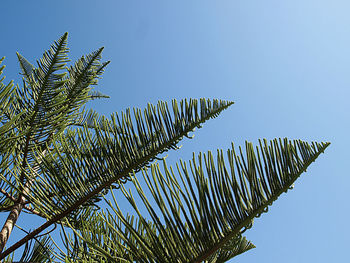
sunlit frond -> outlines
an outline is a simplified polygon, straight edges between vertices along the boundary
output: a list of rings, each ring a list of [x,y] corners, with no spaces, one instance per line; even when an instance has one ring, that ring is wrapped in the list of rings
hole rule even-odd
[[[65,83],[67,94],[67,99],[69,103],[74,105],[79,108],[89,100],[96,98],[107,97],[101,93],[92,90],[92,85],[96,85],[98,79],[103,73],[105,68],[110,62],[101,63],[101,55],[104,48],[100,48],[100,49],[86,56],[82,56],[75,64],[74,66],[69,67],[68,71],[69,73],[66,84]]]
[[[21,261],[40,262],[52,262],[57,259],[67,262],[100,262],[221,263],[255,247],[241,235],[281,194],[291,188],[294,182],[319,155],[328,147],[329,143],[307,143],[302,141],[274,140],[269,143],[263,139],[256,148],[247,142],[245,151],[240,148],[237,154],[234,147],[228,150],[226,160],[222,150],[218,150],[216,160],[211,152],[200,154],[187,163],[180,160],[175,169],[167,165],[161,154],[179,147],[179,142],[185,137],[192,138],[191,132],[232,105],[233,101],[200,99],[173,100],[171,105],[161,101],[156,105],[148,104],[144,110],[137,108],[113,114],[108,118],[84,107],[88,101],[109,97],[93,89],[110,61],[101,62],[103,47],[82,57],[72,66],[68,66],[67,32],[43,54],[35,67],[17,52],[24,86],[14,86],[12,82],[5,84],[2,75],[5,66],[0,66],[0,212],[11,211],[0,234],[0,261],[13,259],[13,251],[25,244]],[[30,232],[23,230],[27,235],[6,249],[5,247],[12,230],[15,225],[21,211],[43,217],[47,222]],[[59,248],[49,235],[59,223],[62,227],[62,238],[68,253],[56,254],[52,244]],[[118,201],[130,204],[130,208],[126,213],[121,210]],[[103,210],[98,206],[103,198],[109,206],[107,210]],[[127,184],[137,193],[138,202],[134,199],[133,192],[126,189]],[[114,198],[116,189],[124,200]],[[163,160],[163,171],[155,160]],[[109,192],[114,202],[104,199]],[[43,233],[49,226],[54,226],[49,232]]]
[[[2,138],[0,142],[0,153],[4,153],[9,150],[11,143],[16,136],[15,131],[16,133],[16,128],[17,122],[20,118],[23,113],[17,113],[16,109],[13,105],[14,101],[19,98],[15,97],[17,86],[16,88],[11,80],[6,86],[3,82],[6,77],[2,76],[5,67],[4,65],[0,67],[0,124],[1,122],[0,131],[0,137]],[[3,61],[4,57],[0,59],[0,66]]]
[[[82,225],[79,229],[83,229],[83,231],[79,231],[74,227],[68,223],[74,233],[69,234],[63,229],[63,242],[67,252],[63,253],[61,257],[70,262],[92,262],[88,260],[95,260],[101,262],[164,262],[158,261],[152,256],[152,252],[140,244],[140,242],[146,244],[151,243],[150,236],[148,233],[150,228],[156,236],[157,228],[154,223],[148,222],[147,230],[142,222],[138,221],[134,216],[128,216],[127,220],[131,225],[138,226],[130,233],[126,228],[125,231],[128,238],[128,242],[126,242],[119,233],[119,229],[114,226],[123,224],[117,216],[110,213],[107,216],[103,211],[99,213],[93,213],[84,220],[80,220]],[[255,246],[244,237],[239,234],[231,239],[221,248],[215,251],[208,259],[202,262],[209,263],[219,263],[224,262],[255,247]],[[170,231],[166,230],[170,236]]]
[[[21,68],[24,80],[24,85],[22,89],[17,89],[16,101],[13,102],[13,107],[17,107],[16,113],[25,112],[23,117],[21,130],[25,131],[26,135],[22,146],[23,155],[26,157],[34,145],[44,147],[45,143],[59,130],[63,130],[65,126],[65,121],[66,117],[62,115],[64,108],[61,103],[64,101],[63,86],[65,82],[64,79],[65,73],[63,71],[68,60],[67,38],[68,34],[66,33],[57,41],[44,53],[42,58],[37,63],[39,67],[35,68],[24,57],[18,54],[18,58]]]
[[[61,136],[59,143],[53,143],[54,148],[47,157],[41,156],[43,171],[34,184],[29,198],[39,210],[51,217],[71,207],[77,207],[76,201],[81,205],[94,197],[104,189],[108,189],[111,184],[123,182],[129,178],[129,173],[137,171],[149,163],[159,154],[175,146],[187,134],[206,120],[215,116],[232,104],[231,102],[219,101],[214,100],[213,106],[210,101],[202,100],[198,106],[197,100],[183,101],[178,105],[174,100],[172,117],[166,103],[160,102],[156,107],[149,105],[142,117],[140,109],[135,109],[135,125],[131,120],[130,112],[122,113],[120,118],[117,114],[112,116],[112,121],[104,122],[104,127],[110,127],[103,131],[98,124],[93,135],[87,128],[78,130],[74,133],[68,132]],[[48,197],[49,193],[56,193],[56,197]],[[57,194],[58,189],[64,192],[63,196]]]
[[[134,199],[133,195],[122,185],[122,191],[137,215],[138,220],[130,220],[129,216],[125,217],[119,207],[116,199],[110,205],[110,212],[102,217],[104,221],[105,236],[100,233],[106,241],[112,232],[123,240],[123,244],[138,262],[175,262],[199,262],[217,260],[223,263],[225,258],[232,257],[247,249],[252,248],[252,244],[242,240],[242,247],[238,247],[236,251],[229,253],[224,252],[241,233],[251,227],[254,218],[267,211],[268,207],[284,192],[288,191],[296,180],[306,169],[327,147],[329,143],[308,143],[300,141],[279,140],[265,141],[260,141],[260,146],[255,149],[251,143],[246,143],[245,155],[240,147],[238,155],[233,147],[227,153],[227,160],[226,165],[223,151],[218,151],[215,163],[213,153],[201,154],[188,163],[181,162],[177,166],[178,176],[176,176],[172,168],[167,166],[164,160],[164,173],[160,169],[159,164],[152,164],[150,170],[143,170],[143,177],[147,186],[143,188],[136,177],[132,178],[138,196],[146,209],[148,217]],[[84,233],[84,226],[79,231],[81,239],[92,241],[89,237],[94,234]],[[140,235],[140,227],[145,231]],[[110,249],[104,252],[111,254]]]
[[[25,174],[26,178],[35,178],[31,183],[31,191],[24,194],[38,212],[49,220],[30,234],[28,238],[40,232],[52,224],[61,220],[67,216],[74,219],[83,211],[101,197],[98,197],[114,183],[118,187],[128,179],[130,173],[137,171],[146,166],[160,154],[172,148],[176,148],[179,141],[185,136],[206,121],[217,116],[224,110],[228,108],[234,102],[202,99],[198,102],[197,100],[185,100],[178,103],[173,100],[171,112],[166,102],[159,102],[157,106],[150,105],[144,110],[144,114],[138,109],[134,110],[135,121],[132,121],[129,109],[126,113],[112,115],[112,126],[106,130],[101,130],[97,124],[93,134],[87,127],[73,131],[68,129],[57,137],[57,141],[52,143],[52,148],[44,155],[38,150],[36,158],[40,166],[40,172],[33,167],[28,167],[29,172]],[[8,253],[15,247],[10,247]]]

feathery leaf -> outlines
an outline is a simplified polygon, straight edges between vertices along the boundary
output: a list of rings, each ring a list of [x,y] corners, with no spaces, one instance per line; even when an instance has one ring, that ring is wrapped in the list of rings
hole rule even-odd
[[[120,118],[117,114],[112,115],[112,129],[102,130],[97,124],[93,135],[86,126],[74,132],[68,129],[57,137],[57,141],[52,143],[52,148],[45,156],[38,151],[37,161],[40,165],[40,174],[32,167],[28,167],[29,172],[25,174],[26,178],[36,178],[32,182],[30,192],[24,194],[38,212],[49,220],[37,229],[3,253],[9,253],[18,246],[27,241],[54,223],[59,222],[67,216],[74,221],[82,213],[95,202],[107,191],[112,184],[120,185],[130,178],[129,174],[139,170],[156,158],[159,154],[176,147],[177,143],[191,131],[209,119],[215,117],[234,102],[201,99],[199,104],[197,100],[185,100],[178,103],[173,100],[173,115],[169,110],[168,105],[160,101],[157,106],[149,105],[142,116],[140,109],[134,110],[135,124],[131,120],[130,112],[122,113]],[[63,190],[63,195],[59,193]]]
[[[239,248],[231,253],[224,252],[227,247],[247,229],[251,227],[253,219],[266,212],[269,206],[283,193],[290,189],[295,181],[318,156],[328,147],[329,143],[308,143],[300,141],[279,140],[275,139],[269,143],[265,140],[260,142],[260,146],[254,149],[251,143],[246,143],[245,155],[240,147],[238,155],[233,147],[227,153],[229,164],[225,164],[223,151],[218,151],[216,164],[211,151],[206,154],[199,154],[198,159],[194,157],[188,164],[181,162],[177,166],[179,178],[175,176],[174,171],[164,163],[164,172],[161,172],[158,164],[151,165],[150,174],[147,169],[142,171],[147,188],[142,187],[137,178],[133,176],[132,181],[139,197],[149,215],[151,222],[146,217],[137,204],[131,192],[126,191],[125,186],[121,187],[123,193],[137,215],[137,220],[131,220],[128,214],[125,218],[114,197],[114,204],[109,203],[111,211],[101,217],[104,223],[98,232],[94,232],[94,223],[88,228],[86,224],[79,229],[80,237],[88,244],[92,242],[91,236],[97,233],[105,240],[114,235],[121,239],[127,252],[132,254],[131,258],[137,262],[174,262],[174,257],[179,262],[197,262],[217,260],[222,262],[254,246],[250,243],[242,242],[243,247]],[[103,253],[118,257],[108,249]],[[146,189],[153,198],[146,197]],[[88,247],[93,252],[95,247]]]

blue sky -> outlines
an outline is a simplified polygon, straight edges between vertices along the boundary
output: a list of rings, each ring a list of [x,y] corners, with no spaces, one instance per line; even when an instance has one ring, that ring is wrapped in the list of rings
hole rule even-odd
[[[16,1],[2,0],[1,5],[0,57],[6,56],[6,77],[20,83],[19,68],[16,55],[16,50],[33,63],[57,39],[65,32],[69,32],[70,59],[74,60],[104,45],[104,59],[112,61],[96,89],[112,97],[108,100],[95,101],[92,106],[105,115],[131,107],[145,107],[148,102],[156,103],[159,99],[169,101],[173,98],[215,98],[232,100],[236,103],[216,119],[210,121],[196,133],[194,140],[184,140],[182,149],[176,152],[169,152],[168,162],[174,162],[180,158],[188,160],[194,152],[229,148],[232,141],[237,145],[243,145],[246,139],[255,143],[261,138],[285,137],[310,141],[331,141],[331,145],[296,183],[296,187],[278,200],[264,216],[255,220],[253,228],[246,232],[246,237],[258,247],[235,258],[232,262],[291,262],[346,262],[348,246],[350,242],[348,188],[350,182],[348,164],[350,145],[349,141],[350,33],[350,3],[344,0],[322,1],[301,0],[231,1],[94,1],[88,0],[62,1]],[[0,215],[0,224],[5,220],[5,215]]]

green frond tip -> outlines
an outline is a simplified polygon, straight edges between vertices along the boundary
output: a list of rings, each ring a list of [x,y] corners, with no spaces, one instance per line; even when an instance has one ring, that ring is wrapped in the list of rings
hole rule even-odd
[[[222,263],[226,262],[234,257],[246,252],[256,247],[242,235],[237,235],[229,240],[221,249],[219,249],[206,260],[203,262],[208,263]]]
[[[20,67],[22,71],[22,75],[28,80],[29,80],[31,74],[33,73],[34,67],[30,62],[23,57],[20,53],[16,52],[17,57],[20,64]]]

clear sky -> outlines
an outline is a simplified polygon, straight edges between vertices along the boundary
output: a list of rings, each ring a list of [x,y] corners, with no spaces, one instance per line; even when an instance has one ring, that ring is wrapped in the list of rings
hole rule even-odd
[[[155,103],[159,100],[206,97],[232,100],[236,103],[216,119],[210,121],[196,133],[194,140],[185,139],[181,151],[169,153],[169,163],[181,158],[190,160],[192,151],[203,151],[229,148],[232,141],[237,145],[243,145],[246,139],[255,143],[261,138],[285,137],[310,141],[331,141],[331,145],[297,182],[294,190],[283,196],[270,208],[269,212],[258,219],[245,236],[258,247],[235,258],[231,262],[308,263],[348,262],[348,253],[350,241],[349,218],[349,143],[350,51],[350,2],[343,0],[279,0],[251,1],[247,0],[225,1],[186,0],[168,1],[163,0],[97,1],[88,0],[32,1],[1,0],[0,57],[5,56],[7,80],[13,79],[20,84],[19,68],[15,51],[19,52],[34,63],[50,45],[65,32],[69,32],[70,59],[74,60],[104,45],[104,59],[112,61],[96,89],[112,97],[108,100],[100,100],[93,104],[94,108],[105,115],[134,106],[143,108],[148,102]],[[26,221],[28,229],[37,223]],[[0,215],[1,226],[5,217]],[[16,238],[16,232],[11,240]]]

